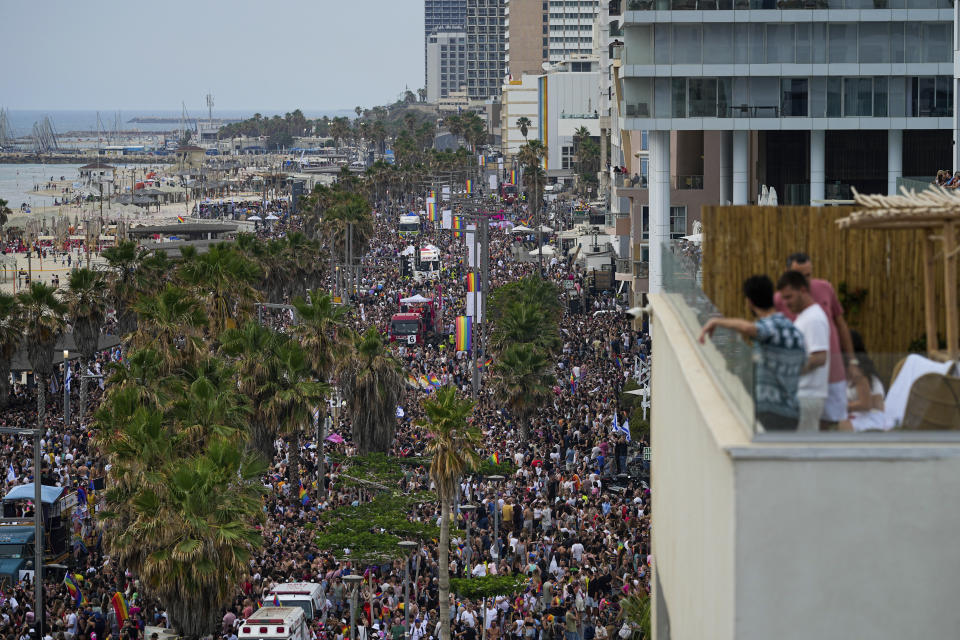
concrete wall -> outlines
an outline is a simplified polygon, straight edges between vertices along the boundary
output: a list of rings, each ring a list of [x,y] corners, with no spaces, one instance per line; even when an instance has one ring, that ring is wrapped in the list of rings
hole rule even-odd
[[[507,34],[507,54],[508,58],[507,73],[517,81],[525,74],[539,74],[543,72],[542,65],[544,61],[542,39],[544,35],[541,30],[544,23],[544,13],[541,0],[507,0],[508,21]]]
[[[739,428],[720,395],[713,388],[691,341],[687,338],[672,307],[659,296],[651,296],[655,314],[653,322],[653,341],[654,345],[651,425],[653,509],[652,540],[655,572],[659,576],[664,603],[656,602],[654,609],[665,607],[670,615],[670,640],[729,640],[734,638],[734,467],[722,447],[735,442],[745,442],[745,432]],[[721,440],[707,424],[720,422]]]
[[[790,458],[737,460],[736,480],[737,527],[736,566],[737,638],[742,640],[841,639],[901,640],[905,638],[956,638],[960,632],[960,607],[955,606],[960,588],[960,547],[957,543],[960,511],[953,507],[960,492],[960,451],[919,446],[855,448],[848,446],[839,450],[805,447],[789,451]]]

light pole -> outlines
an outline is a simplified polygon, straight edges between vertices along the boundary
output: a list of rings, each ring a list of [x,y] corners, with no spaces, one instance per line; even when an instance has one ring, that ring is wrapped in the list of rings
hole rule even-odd
[[[409,579],[410,557],[410,552],[419,545],[413,541],[400,541],[398,544],[404,552],[404,571],[403,575],[404,587],[404,627],[406,635],[409,639],[410,633],[410,616],[409,593]]]
[[[63,351],[64,365],[64,384],[63,382],[64,392],[63,398],[64,406],[64,424],[65,428],[69,428],[70,421],[71,417],[70,412],[70,403],[69,380],[68,374],[69,362],[69,350],[65,349]]]
[[[494,547],[495,553],[492,553],[498,563],[500,558],[499,553],[500,549],[499,530],[499,501],[497,489],[499,485],[505,478],[500,475],[492,475],[487,477],[494,487],[493,497],[494,523]]]
[[[465,553],[466,557],[465,561],[466,573],[466,578],[470,579],[472,571],[471,562],[470,562],[472,554],[472,544],[470,534],[470,522],[473,512],[477,509],[476,505],[468,504],[460,505],[460,509],[464,514],[464,518],[466,525],[466,546]]]
[[[356,598],[359,585],[364,579],[361,575],[351,574],[343,578],[344,582],[350,587],[350,629],[349,636],[350,640],[355,640],[356,614]]]

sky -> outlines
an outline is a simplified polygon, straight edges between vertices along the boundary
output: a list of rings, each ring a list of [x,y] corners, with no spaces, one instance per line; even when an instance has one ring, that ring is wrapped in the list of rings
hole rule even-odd
[[[0,0],[0,23],[3,27],[0,67],[0,106],[9,109],[66,110],[179,110],[184,101],[189,111],[206,110],[205,94],[214,94],[215,109],[276,111],[349,109],[392,103],[407,87],[414,92],[424,84],[423,0],[105,0]]]

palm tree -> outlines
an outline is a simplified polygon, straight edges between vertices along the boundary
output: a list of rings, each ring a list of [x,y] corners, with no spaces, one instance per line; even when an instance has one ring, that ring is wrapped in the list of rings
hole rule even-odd
[[[441,627],[441,640],[450,640],[449,589],[449,560],[451,505],[461,477],[466,471],[476,469],[479,464],[479,456],[476,450],[482,439],[481,431],[467,422],[474,406],[471,400],[458,398],[455,387],[445,387],[438,390],[434,398],[424,400],[423,405],[426,420],[417,423],[426,429],[430,438],[426,448],[427,455],[431,457],[430,476],[441,503],[441,529],[439,543],[439,599]]]
[[[299,296],[293,300],[298,322],[294,332],[310,358],[314,376],[320,381],[328,381],[337,361],[345,355],[347,345],[344,338],[347,315],[345,307],[334,304],[330,295],[322,292],[314,291],[310,294],[310,302]]]
[[[169,284],[157,295],[141,298],[134,307],[139,319],[138,328],[132,337],[131,344],[138,347],[150,346],[160,352],[167,360],[165,367],[167,371],[175,367],[182,357],[198,351],[202,345],[202,331],[209,321],[199,302],[188,290]]]
[[[329,130],[330,136],[334,139],[337,152],[339,152],[341,142],[346,139],[349,134],[350,128],[349,120],[345,117],[341,116],[333,119],[330,124]]]
[[[145,273],[140,269],[148,253],[140,249],[134,241],[121,241],[114,246],[103,250],[102,255],[113,273],[110,282],[110,291],[112,300],[116,310],[118,332],[123,335],[133,330],[135,322],[135,315],[132,308],[141,290],[139,279]]]
[[[23,341],[25,325],[21,307],[17,298],[8,294],[0,293],[0,408],[6,407],[9,399],[11,360]]]
[[[526,141],[529,129],[532,125],[531,121],[527,116],[522,116],[517,119],[516,124],[525,140]]]
[[[548,316],[544,309],[538,306],[518,301],[508,306],[505,314],[494,323],[491,335],[491,348],[494,353],[501,353],[512,344],[523,343],[530,343],[547,353],[555,352],[560,342],[557,323]]]
[[[403,376],[400,363],[386,348],[380,335],[374,326],[365,333],[355,337],[353,354],[344,363],[340,378],[345,394],[353,428],[353,439],[361,455],[373,452],[387,452],[393,444],[396,426],[396,409],[403,385]]]
[[[195,255],[184,253],[185,260],[179,268],[178,274],[185,284],[195,288],[208,311],[211,331],[214,336],[218,336],[226,329],[237,325],[239,321],[249,316],[253,302],[259,297],[253,285],[258,282],[261,271],[257,265],[240,254],[236,249],[225,243],[220,243],[210,247],[207,253]]]
[[[28,358],[34,373],[34,379],[37,390],[38,425],[42,428],[46,417],[46,408],[45,397],[47,381],[53,371],[54,349],[65,323],[66,305],[57,296],[56,289],[40,282],[32,282],[29,288],[17,294],[18,301],[22,308],[26,329],[26,343]]]
[[[0,198],[0,237],[2,237],[2,229],[4,225],[6,225],[9,216],[12,212],[8,207],[8,201]]]
[[[84,417],[86,410],[87,392],[89,379],[86,375],[87,367],[96,354],[103,325],[106,317],[108,298],[108,290],[105,273],[81,267],[70,273],[64,299],[73,328],[73,334],[77,349],[80,353],[80,417]]]
[[[497,395],[519,422],[522,441],[529,439],[529,420],[537,408],[550,398],[555,380],[549,370],[550,362],[544,352],[531,343],[517,343],[509,346],[504,350],[494,367]]]

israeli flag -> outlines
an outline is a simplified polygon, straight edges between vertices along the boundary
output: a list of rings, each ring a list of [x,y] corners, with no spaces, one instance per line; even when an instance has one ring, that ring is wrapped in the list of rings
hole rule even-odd
[[[629,418],[621,425],[619,424],[618,415],[615,410],[613,418],[612,431],[615,433],[619,433],[624,435],[629,443],[631,440],[629,425]]]
[[[399,418],[404,418],[405,414],[405,413],[402,407],[398,405],[396,409],[396,417]]]
[[[65,365],[66,370],[65,379],[65,384],[67,393],[70,393],[71,389],[72,371],[72,367],[67,362]]]

